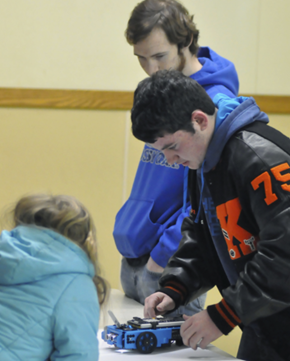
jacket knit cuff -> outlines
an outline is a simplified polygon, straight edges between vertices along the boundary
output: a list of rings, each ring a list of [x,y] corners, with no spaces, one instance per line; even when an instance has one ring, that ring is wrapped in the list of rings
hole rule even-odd
[[[187,292],[186,293],[186,288],[184,287],[180,284],[176,282],[172,281],[165,285],[160,289],[157,291],[165,293],[167,295],[172,298],[172,299],[175,303],[175,307],[174,309],[169,312],[171,312],[177,309],[180,305],[184,303],[184,300],[186,296]]]
[[[241,324],[241,320],[239,318],[236,314],[232,307],[228,305],[224,299],[219,303],[214,305],[211,305],[207,307],[207,311],[210,317],[215,324],[224,335],[226,335],[231,331],[232,331],[234,327],[240,324]]]
[[[175,305],[174,309],[173,309],[168,312],[173,312],[175,310],[179,307],[181,302],[181,298],[179,294],[173,290],[169,288],[164,287],[164,288],[159,289],[158,291],[163,293],[169,296],[174,301]]]

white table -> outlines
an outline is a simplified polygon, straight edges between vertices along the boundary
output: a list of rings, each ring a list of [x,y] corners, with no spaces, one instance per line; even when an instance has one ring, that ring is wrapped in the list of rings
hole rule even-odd
[[[109,345],[101,339],[101,332],[104,326],[114,324],[107,312],[107,310],[111,310],[114,314],[120,323],[124,323],[136,316],[143,318],[143,306],[135,301],[126,297],[121,291],[112,289],[109,301],[106,307],[104,307],[100,320],[99,342],[100,352],[99,361],[123,361],[128,360],[137,361],[141,360],[154,361],[170,360],[171,361],[194,360],[196,361],[201,360],[232,361],[237,359],[214,346],[210,345],[204,350],[199,348],[195,351],[188,347],[172,345],[172,347],[157,349],[151,354],[147,355],[141,354],[135,350],[123,350],[117,349]]]

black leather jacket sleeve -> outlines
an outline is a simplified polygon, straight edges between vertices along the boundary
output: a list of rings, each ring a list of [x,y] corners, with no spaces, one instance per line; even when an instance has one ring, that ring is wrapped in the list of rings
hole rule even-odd
[[[194,227],[194,221],[192,216],[191,216],[184,219],[182,226],[182,234],[183,236],[178,249],[174,255],[170,259],[166,267],[160,280],[160,284],[163,286],[170,281],[177,281],[184,285],[187,291],[184,295],[184,303],[188,303],[190,300],[198,297],[214,286],[214,281],[211,279],[210,274],[207,269],[207,262],[204,261],[203,252],[203,248],[196,240],[196,227]]]

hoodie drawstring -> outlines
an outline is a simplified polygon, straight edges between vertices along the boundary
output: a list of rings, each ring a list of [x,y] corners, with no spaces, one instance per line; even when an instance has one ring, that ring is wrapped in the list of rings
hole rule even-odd
[[[188,184],[188,176],[189,168],[187,167],[185,167],[184,172],[183,190],[183,205],[182,212],[185,213],[186,211],[187,200]]]
[[[202,201],[202,197],[204,185],[204,176],[203,172],[204,170],[204,166],[205,160],[202,164],[201,171],[201,182],[200,197],[198,211],[194,222],[197,223],[199,222],[199,218],[201,209]]]

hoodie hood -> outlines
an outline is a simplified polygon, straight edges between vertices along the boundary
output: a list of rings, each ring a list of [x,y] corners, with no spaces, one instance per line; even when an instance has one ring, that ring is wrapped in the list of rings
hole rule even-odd
[[[217,94],[213,100],[214,103],[218,109],[214,134],[212,139],[209,145],[203,165],[203,170],[205,173],[211,170],[216,165],[220,158],[223,150],[230,137],[240,129],[256,121],[261,121],[266,123],[270,122],[268,116],[263,112],[261,112],[255,101],[251,96],[250,98],[244,97],[240,97],[232,99],[223,94]]]
[[[84,251],[70,240],[55,232],[46,228],[31,226],[19,226],[11,231],[3,231],[0,236],[0,284],[5,285],[9,285],[27,283],[37,281],[52,275],[67,273],[81,273],[90,275],[92,278],[94,275],[94,267]]]
[[[231,285],[235,284],[238,277],[238,273],[229,256],[223,234],[218,226],[219,222],[216,215],[216,210],[209,190],[204,181],[204,174],[210,171],[219,161],[223,150],[230,137],[240,129],[254,122],[259,121],[268,123],[268,116],[260,110],[253,98],[240,97],[232,99],[222,94],[218,94],[214,97],[213,101],[218,109],[216,116],[214,133],[207,150],[206,156],[201,168],[198,171],[198,178],[200,182],[200,199],[198,211],[194,222],[198,224],[201,209],[203,204],[204,209],[206,209],[205,214],[211,234],[213,242],[220,260]]]
[[[222,57],[215,52],[211,49],[207,47],[200,47],[198,54],[198,59],[202,66],[201,70],[191,76],[195,80],[201,85],[203,86],[211,98],[219,92],[226,94],[233,97],[238,95],[239,86],[239,82],[237,73],[234,64],[230,61]]]
[[[206,155],[201,167],[197,172],[197,173],[200,178],[200,193],[201,195],[197,215],[194,223],[198,223],[201,207],[204,185],[204,174],[210,171],[219,161],[223,150],[230,137],[240,129],[256,121],[261,121],[268,123],[269,121],[268,116],[263,112],[261,112],[254,99],[245,97],[231,98],[223,94],[218,94],[214,97],[213,101],[218,110],[216,117],[214,133],[207,150]]]

